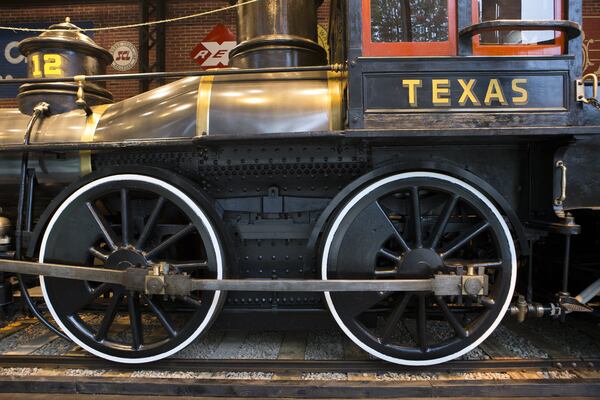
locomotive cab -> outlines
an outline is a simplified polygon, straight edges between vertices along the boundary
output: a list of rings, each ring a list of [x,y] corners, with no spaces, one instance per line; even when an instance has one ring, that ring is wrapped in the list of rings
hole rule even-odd
[[[350,94],[350,127],[378,129],[395,124],[404,128],[482,127],[581,125],[581,105],[575,100],[573,82],[581,76],[580,12],[572,1],[568,7],[561,1],[505,1],[483,0],[416,2],[405,1],[387,2],[364,0],[360,7],[350,5],[350,21],[361,21],[360,25],[349,29]]]
[[[518,149],[517,141],[525,129],[535,135],[552,135],[553,158],[544,161],[543,166],[532,165],[531,173],[547,175],[543,187],[554,186],[550,192],[536,187],[539,177],[531,189],[545,198],[543,202],[530,201],[525,216],[541,215],[550,220],[570,209],[594,208],[600,199],[586,190],[583,182],[591,179],[586,166],[595,164],[592,156],[568,147],[573,140],[595,147],[595,140],[585,126],[598,125],[598,111],[586,101],[593,96],[588,82],[582,78],[581,4],[559,0],[532,1],[472,0],[403,1],[351,0],[345,9],[342,1],[334,2],[333,8],[347,13],[347,43],[342,42],[342,32],[331,32],[332,57],[348,59],[348,130],[355,133],[376,131],[383,136],[395,132],[408,139],[457,135],[472,142],[482,135],[491,135],[515,148],[511,156],[526,151],[525,159],[538,152],[546,153],[547,149],[537,150],[533,144],[528,150]],[[581,174],[581,179],[564,180],[562,165],[567,162]],[[520,194],[504,194],[516,209],[523,209]],[[565,191],[576,194],[561,200]],[[547,208],[547,198],[555,205]]]

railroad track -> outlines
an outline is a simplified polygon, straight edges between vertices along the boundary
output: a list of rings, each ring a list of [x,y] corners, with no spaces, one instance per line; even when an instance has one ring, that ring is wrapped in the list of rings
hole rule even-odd
[[[588,359],[578,358],[550,359],[496,359],[474,360],[456,360],[442,364],[424,367],[408,367],[375,360],[303,360],[257,359],[228,360],[218,359],[188,359],[172,358],[141,366],[113,363],[99,358],[88,356],[46,356],[24,355],[0,355],[0,368],[30,368],[85,369],[127,371],[136,371],[142,369],[148,371],[232,372],[251,372],[274,373],[290,372],[303,373],[408,373],[412,374],[427,372],[443,373],[460,372],[534,371],[545,370],[561,371],[600,370],[600,357]]]
[[[584,382],[576,380],[550,380],[543,382],[532,380],[524,380],[504,382],[494,381],[481,381],[477,382],[456,380],[436,381],[415,381],[398,383],[321,381],[317,382],[305,381],[273,381],[266,383],[258,381],[222,380],[205,381],[189,380],[180,380],[166,384],[155,379],[91,378],[76,377],[68,379],[61,377],[49,377],[42,380],[30,378],[0,378],[0,391],[6,393],[27,393],[62,394],[78,396],[87,394],[102,395],[173,396],[171,395],[202,396],[203,399],[225,397],[229,399],[243,397],[270,398],[329,398],[334,399],[346,398],[461,398],[519,398],[532,397],[537,399],[550,398],[598,398],[600,394],[600,381],[596,380]]]
[[[196,345],[199,356],[188,353],[143,366],[116,364],[95,357],[43,330],[32,320],[21,320],[0,330],[0,393],[38,393],[68,395],[96,394],[149,396],[182,394],[208,397],[323,398],[411,397],[416,398],[450,397],[473,398],[498,397],[527,397],[600,398],[600,336],[597,325],[588,321],[572,321],[567,335],[558,336],[549,330],[554,324],[545,325],[546,337],[531,329],[534,325],[517,325],[507,321],[498,335],[494,335],[475,352],[476,359],[462,359],[439,365],[419,368],[398,366],[372,359],[342,336],[335,333],[320,336],[310,332],[266,333],[238,332],[217,332]],[[50,345],[59,343],[62,349],[54,354],[42,354]],[[564,332],[565,326],[556,325],[557,332]]]

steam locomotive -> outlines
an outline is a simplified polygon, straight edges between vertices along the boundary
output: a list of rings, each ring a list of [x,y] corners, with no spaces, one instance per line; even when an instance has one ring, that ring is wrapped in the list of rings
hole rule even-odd
[[[117,103],[103,84],[108,79],[143,78],[149,75],[103,76],[113,57],[68,20],[20,43],[30,73],[18,92],[19,109],[0,110],[0,262],[2,303],[9,304],[15,275],[19,276],[22,296],[49,327],[56,330],[27,295],[27,276],[38,276],[47,308],[61,332],[90,353],[120,363],[146,363],[173,355],[207,331],[220,314],[229,326],[267,320],[284,329],[291,324],[313,327],[329,316],[354,343],[377,358],[404,365],[431,365],[463,356],[488,338],[508,312],[518,317],[563,316],[574,311],[592,311],[600,286],[591,270],[578,296],[569,293],[571,239],[591,217],[600,206],[599,176],[600,112],[597,108],[595,75],[582,76],[581,1],[436,0],[432,1],[331,0],[329,51],[317,44],[317,0],[261,0],[247,4],[238,3],[238,46],[230,53],[230,69],[152,76],[181,79]],[[549,253],[534,246],[549,237],[559,238],[565,250],[558,296],[549,300],[534,289],[533,261]],[[592,226],[590,242],[598,239]]]

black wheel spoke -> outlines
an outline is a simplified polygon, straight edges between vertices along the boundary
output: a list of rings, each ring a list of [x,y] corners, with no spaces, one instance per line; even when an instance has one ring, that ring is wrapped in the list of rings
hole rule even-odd
[[[436,249],[443,234],[446,228],[453,211],[459,199],[459,195],[453,194],[446,202],[433,230],[432,233],[429,248]]]
[[[444,259],[454,253],[461,248],[470,241],[487,229],[490,225],[489,221],[485,221],[478,224],[474,227],[467,233],[461,236],[455,240],[449,245],[447,249],[443,251],[441,255]]]
[[[208,263],[205,261],[197,261],[197,262],[175,263],[171,264],[171,265],[176,271],[195,270],[203,270],[208,268]]]
[[[71,315],[83,309],[88,306],[103,294],[110,290],[113,284],[103,283],[95,288],[89,290],[88,294],[79,298],[73,297],[69,304],[71,309],[67,313]]]
[[[408,246],[406,242],[397,228],[392,222],[379,203],[380,202],[375,202],[376,205],[379,210],[383,216],[388,222],[392,230],[394,237],[400,245],[403,251],[410,251],[410,247]]]
[[[502,260],[480,260],[476,261],[459,259],[445,259],[445,265],[450,266],[456,266],[458,265],[466,267],[480,268],[480,267],[488,269],[495,269],[502,268],[503,264]]]
[[[399,255],[398,255],[383,248],[378,251],[378,255],[379,255],[395,263],[398,263],[400,258]]]
[[[460,338],[465,338],[469,335],[465,329],[457,319],[453,313],[452,313],[444,299],[440,296],[435,296],[435,300],[437,304],[441,310],[446,319]]]
[[[490,297],[486,296],[482,296],[480,299],[481,303],[483,304],[485,308],[490,309],[496,307],[496,303],[494,299]]]
[[[426,319],[426,296],[422,294],[418,296],[417,324],[417,334],[419,347],[422,353],[428,350],[427,336]]]
[[[387,343],[392,334],[394,330],[401,318],[409,302],[412,297],[412,293],[406,293],[394,308],[390,316],[387,321],[383,332],[381,338],[382,343]]]
[[[155,255],[175,244],[178,241],[195,230],[194,224],[190,223],[173,235],[158,245],[148,252],[146,253],[146,257],[150,259]]]
[[[95,337],[97,341],[101,341],[105,340],[110,329],[113,323],[117,313],[118,308],[123,298],[124,294],[122,290],[117,290],[113,292],[113,295],[104,314],[101,324],[97,332]]]
[[[125,188],[121,188],[121,218],[122,242],[124,246],[129,245],[130,241],[130,220],[129,222],[130,215],[129,194],[129,190]]]
[[[376,268],[375,273],[374,273],[376,277],[381,278],[387,278],[396,277],[398,273],[398,269],[385,269],[381,270]]]
[[[393,294],[393,292],[365,292],[348,295],[350,296],[341,296],[339,301],[343,306],[344,311],[348,316],[355,317],[369,310],[379,303]]]
[[[128,307],[130,324],[132,335],[132,348],[137,351],[143,344],[143,331],[140,304],[139,294],[135,292],[130,292],[127,296],[128,300]]]
[[[116,236],[112,228],[108,223],[102,214],[99,213],[96,208],[92,203],[88,201],[86,205],[99,228],[105,240],[109,247],[113,250],[117,250],[117,245]]]
[[[196,308],[200,308],[203,305],[201,301],[193,297],[189,296],[183,296],[182,299],[183,301],[192,306]]]
[[[177,332],[172,323],[170,319],[156,303],[148,296],[144,296],[147,303],[152,311],[156,316],[161,324],[165,329],[171,338],[177,336]]]
[[[106,254],[102,252],[94,247],[90,247],[89,250],[90,253],[96,258],[102,261],[107,261],[109,255]]]
[[[413,214],[413,218],[415,241],[415,248],[422,248],[423,244],[422,241],[422,234],[421,211],[421,207],[419,195],[419,187],[412,187],[411,190],[412,210]]]
[[[144,246],[152,231],[160,215],[162,209],[166,201],[164,197],[159,197],[149,217],[142,230],[142,232],[136,243],[136,248],[142,250]]]

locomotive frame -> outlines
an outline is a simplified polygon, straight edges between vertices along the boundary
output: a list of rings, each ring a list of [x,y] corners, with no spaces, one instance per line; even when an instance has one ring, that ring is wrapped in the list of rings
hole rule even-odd
[[[323,310],[320,293],[338,325],[360,347],[383,360],[410,365],[427,365],[446,361],[471,351],[497,327],[507,310],[521,318],[590,310],[586,303],[597,294],[597,282],[576,298],[568,293],[570,238],[581,230],[569,212],[600,207],[595,151],[600,143],[600,113],[586,105],[585,79],[581,79],[581,1],[570,1],[566,12],[570,21],[488,21],[473,25],[472,1],[457,0],[457,57],[363,57],[363,1],[332,1],[331,49],[331,65],[322,66],[322,53],[307,39],[247,35],[234,54],[241,69],[215,72],[159,73],[153,77],[191,77],[113,106],[97,105],[85,93],[105,93],[89,84],[108,79],[143,79],[147,74],[26,79],[22,105],[26,110],[45,96],[58,106],[59,114],[48,118],[48,106],[36,106],[25,133],[25,144],[2,144],[0,155],[24,154],[19,172],[19,201],[6,213],[17,221],[15,255],[7,249],[0,271],[39,275],[52,317],[69,338],[96,355],[118,362],[135,363],[154,361],[179,351],[209,327],[226,299],[234,315],[257,313],[270,315],[284,311],[301,323],[312,320],[295,317],[307,311]],[[471,56],[471,38],[484,30],[541,29],[564,31],[566,56]],[[532,242],[549,233],[564,234],[566,250],[562,286],[556,303],[532,303]],[[75,180],[58,195],[49,188],[36,189],[43,213],[34,207],[35,173],[50,154],[67,154],[96,172]],[[295,119],[294,106],[306,113],[303,123],[320,129],[291,129],[288,121],[259,108],[263,97],[241,97],[245,106],[222,100],[256,89],[255,82],[284,104],[288,118]],[[131,348],[106,336],[124,297],[130,320]],[[142,309],[155,316],[168,335],[151,345],[144,343]],[[173,99],[194,95],[193,123],[184,107],[160,120],[143,118],[165,105],[185,106]],[[91,326],[77,313],[104,295],[107,309],[99,326]],[[529,262],[525,296],[513,301],[518,264]],[[294,105],[275,93],[294,87],[314,97]],[[174,329],[175,301],[192,308],[192,317]],[[68,93],[39,93],[26,85],[71,84]],[[451,336],[431,339],[431,323],[446,322]],[[68,126],[70,122],[75,140],[52,142],[53,133]],[[195,241],[167,256],[167,247],[192,233]],[[168,204],[171,221],[157,223],[163,204]],[[92,140],[77,137],[81,117]],[[268,0],[291,12],[294,1]],[[250,21],[260,17],[260,7],[243,14]],[[65,293],[70,293],[81,307],[73,310]],[[394,338],[401,322],[404,337]],[[50,124],[33,131],[46,117]],[[176,261],[185,254],[195,261]],[[324,106],[313,99],[324,94]],[[340,90],[347,77],[347,94]]]

